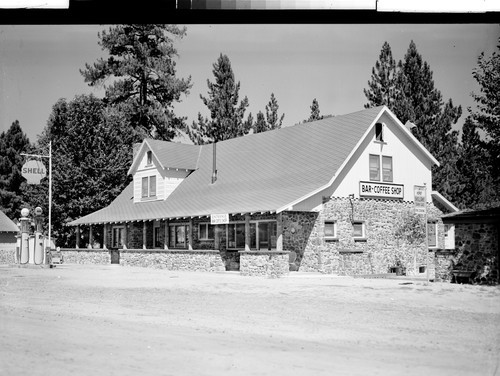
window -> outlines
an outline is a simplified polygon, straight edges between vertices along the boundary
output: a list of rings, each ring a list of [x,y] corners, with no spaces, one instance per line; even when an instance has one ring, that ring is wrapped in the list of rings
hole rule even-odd
[[[245,223],[233,223],[227,225],[227,248],[245,248]]]
[[[199,239],[202,240],[210,240],[214,239],[214,226],[208,223],[203,223],[199,224]]]
[[[337,229],[336,222],[331,220],[327,220],[324,224],[324,235],[326,239],[333,239],[337,238]]]
[[[124,229],[123,225],[118,227],[113,227],[112,230],[112,247],[115,248],[122,248],[124,239]]]
[[[141,197],[143,198],[156,197],[156,177],[154,174],[153,176],[145,177],[142,178],[142,192]]]
[[[370,154],[369,157],[370,180],[375,181],[380,181],[380,159],[378,155],[374,155]]]
[[[354,239],[364,239],[365,237],[365,223],[360,221],[356,221],[358,222],[353,222],[353,235]]]
[[[383,124],[381,123],[376,123],[375,128],[375,140],[380,142],[384,142],[383,131]]]
[[[147,151],[147,165],[152,165],[152,151]]]
[[[275,249],[277,244],[277,221],[269,221],[264,221],[250,222],[250,231],[249,238],[250,242],[249,247],[252,249]],[[227,248],[238,248],[242,249],[245,248],[245,223],[241,222],[242,223],[231,223],[226,226],[227,234],[226,239],[227,243]]]
[[[428,222],[427,226],[428,246],[431,247],[437,247],[437,223],[435,222]]]
[[[154,240],[154,247],[157,248],[162,247],[160,235],[161,233],[160,228],[160,224],[159,222],[155,222],[154,225],[154,234],[153,232]]]
[[[383,181],[386,182],[393,182],[393,178],[392,157],[386,156],[382,156],[382,171]]]
[[[444,227],[445,245],[445,249],[454,249],[455,247],[455,243],[454,224],[445,224]]]
[[[169,230],[169,248],[187,248],[187,235],[189,230],[189,226],[184,224],[179,224],[175,225],[170,225]]]

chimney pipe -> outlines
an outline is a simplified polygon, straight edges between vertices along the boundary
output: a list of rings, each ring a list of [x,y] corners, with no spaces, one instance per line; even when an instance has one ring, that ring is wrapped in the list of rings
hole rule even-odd
[[[216,182],[217,178],[216,160],[216,142],[214,142],[213,145],[213,167],[211,183],[213,184]]]

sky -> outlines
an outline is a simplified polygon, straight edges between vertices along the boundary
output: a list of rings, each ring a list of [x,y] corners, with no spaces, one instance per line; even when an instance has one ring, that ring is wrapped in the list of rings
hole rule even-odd
[[[240,98],[247,96],[250,104],[245,114],[264,111],[272,92],[278,101],[280,114],[285,113],[284,126],[296,124],[309,117],[312,101],[316,97],[322,114],[339,115],[361,110],[367,101],[363,91],[368,85],[372,68],[378,59],[383,42],[389,42],[395,61],[402,60],[412,39],[418,50],[433,72],[435,86],[441,91],[444,100],[452,99],[454,104],[463,106],[463,114],[456,128],[460,128],[467,114],[467,107],[475,105],[469,93],[480,90],[472,76],[479,54],[483,51],[488,57],[496,49],[500,35],[500,26],[495,24],[307,24],[197,25],[189,24],[185,38],[174,41],[179,55],[177,61],[177,77],[191,77],[193,85],[188,96],[182,96],[182,102],[174,105],[177,116],[186,116],[189,124],[196,120],[199,111],[206,117],[208,112],[199,95],[207,95],[207,79],[214,81],[212,67],[221,53],[229,57],[236,80],[240,82]],[[97,33],[109,27],[101,25],[0,25],[0,131],[6,131],[16,119],[33,143],[46,125],[53,106],[59,98],[73,99],[76,95],[93,93],[100,98],[104,90],[88,87],[79,71],[86,65],[108,55],[98,44]]]

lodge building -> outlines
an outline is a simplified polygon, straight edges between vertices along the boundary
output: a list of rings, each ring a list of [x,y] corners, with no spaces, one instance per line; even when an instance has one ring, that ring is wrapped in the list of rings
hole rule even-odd
[[[71,222],[70,226],[76,226],[77,249],[66,250],[65,260],[77,262],[109,262],[174,269],[219,271],[224,270],[238,270],[243,274],[283,275],[296,270],[346,275],[387,273],[399,265],[411,276],[432,271],[433,251],[452,246],[452,225],[445,228],[440,216],[458,210],[440,194],[432,190],[432,167],[440,164],[386,106],[380,106],[352,113],[206,145],[191,145],[147,139],[135,146],[133,161],[128,173],[134,178],[129,186],[107,207]],[[427,186],[426,202],[428,225],[428,247],[422,239],[416,241],[396,235],[403,222],[414,215],[414,186]],[[93,233],[102,233],[97,242]]]

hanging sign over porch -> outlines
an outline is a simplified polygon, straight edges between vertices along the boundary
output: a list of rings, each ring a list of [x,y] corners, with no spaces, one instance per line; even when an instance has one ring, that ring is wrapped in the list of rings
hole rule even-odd
[[[378,197],[394,199],[404,199],[404,186],[401,184],[378,183],[359,181],[359,193],[360,197]]]
[[[28,184],[40,184],[41,179],[42,179],[47,175],[45,166],[41,161],[37,160],[29,160],[22,166],[21,175],[26,179]]]
[[[416,186],[415,184],[414,189],[414,195],[415,213],[421,215],[425,215],[426,213],[426,187],[424,186]]]
[[[227,213],[223,213],[225,214],[211,214],[210,219],[211,219],[211,223],[212,225],[223,224],[228,224],[229,222],[229,214]]]

